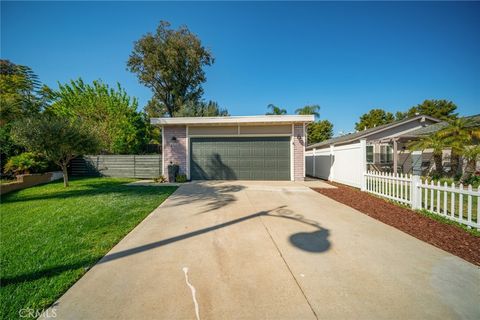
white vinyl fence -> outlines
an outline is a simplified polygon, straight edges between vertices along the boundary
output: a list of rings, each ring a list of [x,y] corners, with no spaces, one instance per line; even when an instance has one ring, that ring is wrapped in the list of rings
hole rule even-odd
[[[365,166],[366,154],[365,156],[366,144],[365,139],[359,142],[340,146],[331,146],[327,148],[310,150],[306,152],[305,159],[306,175],[336,182],[360,188],[362,184],[363,174]]]
[[[422,209],[473,228],[480,229],[479,212],[480,214],[480,190],[474,190],[471,185],[465,188],[462,184],[458,187],[453,184],[449,185],[425,181],[418,176],[407,175],[368,171],[364,175],[362,190],[412,207],[412,209]]]

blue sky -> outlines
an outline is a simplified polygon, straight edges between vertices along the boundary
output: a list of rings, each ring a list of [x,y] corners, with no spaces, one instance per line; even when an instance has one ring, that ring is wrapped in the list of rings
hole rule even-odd
[[[360,115],[376,106],[391,111],[404,110],[429,98],[453,100],[459,107],[458,111],[464,115],[480,112],[480,2],[336,2],[306,2],[302,3],[276,2],[221,3],[217,2],[174,3],[144,2],[1,2],[1,58],[32,67],[46,85],[56,87],[57,81],[63,82],[80,77],[88,81],[100,79],[110,84],[120,82],[130,95],[138,97],[141,107],[151,98],[151,91],[138,83],[136,76],[126,71],[126,62],[133,46],[133,42],[147,32],[154,31],[160,19],[170,21],[175,27],[184,24],[200,37],[204,45],[210,49],[216,58],[215,65],[206,68],[205,99],[215,100],[228,109],[232,115],[264,114],[269,102],[284,107],[291,113],[297,108],[307,104],[320,104],[321,118],[333,121],[335,133],[352,130]]]

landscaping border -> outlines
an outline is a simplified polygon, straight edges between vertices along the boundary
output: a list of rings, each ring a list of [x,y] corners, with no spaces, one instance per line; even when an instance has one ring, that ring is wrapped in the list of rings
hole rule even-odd
[[[440,222],[420,213],[400,206],[352,187],[337,183],[327,182],[337,187],[336,189],[332,188],[311,188],[315,191],[326,196],[351,207],[373,218],[398,229],[419,239],[457,256],[476,265],[480,266],[480,237],[471,234],[457,226]]]

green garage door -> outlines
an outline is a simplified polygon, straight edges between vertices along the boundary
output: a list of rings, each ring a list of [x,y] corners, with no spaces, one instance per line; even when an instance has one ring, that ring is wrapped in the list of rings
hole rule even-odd
[[[245,137],[239,138],[224,137],[220,138],[190,138],[190,167],[192,180],[290,180],[290,137]]]

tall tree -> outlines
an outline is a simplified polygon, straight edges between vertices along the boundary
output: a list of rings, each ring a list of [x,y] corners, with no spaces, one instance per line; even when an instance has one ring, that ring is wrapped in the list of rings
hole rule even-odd
[[[266,115],[283,115],[287,114],[287,113],[286,109],[284,109],[274,105],[275,104],[269,104],[267,107],[270,111],[271,112],[267,112]]]
[[[203,67],[213,64],[214,59],[210,51],[205,48],[198,37],[189,30],[186,26],[182,26],[176,30],[170,29],[170,23],[162,20],[154,34],[148,33],[136,41],[127,63],[128,70],[136,74],[141,83],[152,89],[153,93],[153,98],[161,109],[163,114],[173,116],[188,102],[198,102],[203,94],[202,84],[207,80]]]
[[[295,110],[295,113],[301,115],[314,115],[315,118],[317,118],[321,115],[319,114],[320,108],[320,106],[318,105],[306,105],[305,107],[299,108]]]
[[[312,123],[310,123],[307,128],[307,138],[308,144],[311,144],[321,142],[332,138],[333,134],[333,125],[330,121],[326,120],[322,120]]]
[[[188,103],[181,108],[180,111],[175,114],[175,116],[182,117],[204,117],[225,116],[229,115],[227,108],[221,108],[217,102],[213,101],[203,102],[205,101],[201,101],[196,103],[192,102]]]
[[[411,107],[406,113],[406,117],[412,117],[416,115],[427,115],[442,120],[450,120],[454,119],[459,115],[454,111],[458,108],[452,101],[444,100],[437,100],[434,99],[430,100],[426,100],[416,106]]]
[[[395,120],[393,114],[384,110],[380,109],[372,109],[367,113],[363,114],[355,125],[355,130],[359,131],[375,127],[381,125],[390,123]]]
[[[116,88],[111,88],[106,84],[100,81],[95,81],[91,84],[86,84],[82,79],[78,79],[66,84],[59,84],[59,88],[53,92],[53,103],[45,110],[49,113],[65,117],[73,121],[77,121],[77,119],[82,119],[86,125],[91,127],[94,132],[98,135],[100,142],[102,151],[109,153],[125,154],[141,152],[148,139],[146,132],[147,128],[147,120],[137,109],[138,104],[135,98],[130,98],[122,87],[118,83]]]
[[[36,74],[29,67],[15,64],[7,60],[0,60],[0,147],[1,169],[7,159],[16,154],[22,152],[22,147],[16,144],[11,138],[11,129],[14,121],[37,114],[45,107],[48,102],[48,95],[49,91],[47,87],[41,85]]]
[[[29,151],[39,154],[58,165],[62,170],[64,178],[64,186],[67,187],[69,183],[67,169],[70,162],[73,158],[83,154],[96,152],[99,147],[98,141],[95,134],[92,132],[90,127],[84,125],[80,117],[75,121],[71,121],[64,117],[59,117],[46,114],[42,114],[35,117],[22,119],[16,123],[12,130],[12,138],[19,144],[23,146]]]

